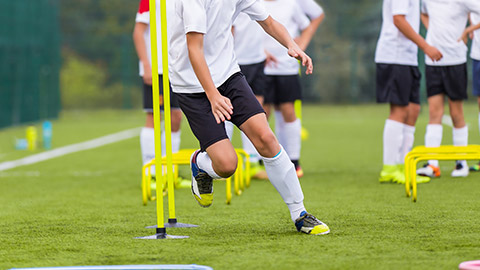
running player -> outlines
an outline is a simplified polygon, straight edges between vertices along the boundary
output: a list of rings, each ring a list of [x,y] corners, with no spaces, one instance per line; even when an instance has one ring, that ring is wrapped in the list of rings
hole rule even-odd
[[[146,113],[146,122],[140,133],[140,139],[143,165],[155,158],[153,109],[152,88],[151,56],[150,29],[149,24],[150,20],[149,9],[149,0],[140,0],[139,9],[136,16],[136,21],[133,34],[134,43],[139,59],[139,70],[140,75],[143,79],[143,106]],[[175,96],[171,94],[172,143],[172,152],[178,152],[180,145],[180,127],[182,114]],[[159,59],[158,63],[159,81],[161,82],[163,71],[161,57],[161,42],[158,43]],[[157,16],[157,36],[159,41],[161,37],[160,16]],[[158,0],[156,5],[158,14],[160,14],[160,1]],[[162,145],[165,146],[165,132],[162,132]],[[168,17],[171,17],[172,8],[168,4]],[[162,156],[164,156],[166,147],[162,147]],[[160,94],[163,91],[161,83],[160,84]],[[155,173],[153,166],[152,173]]]
[[[417,57],[418,47],[422,49],[431,60],[436,61],[442,59],[442,54],[435,48],[431,46],[418,34],[420,26],[420,0],[407,0],[403,1],[393,0],[383,0],[383,22],[377,46],[375,59],[377,72],[377,103],[390,103],[390,114],[384,126],[383,139],[383,167],[378,180],[382,183],[388,182],[405,183],[403,168],[405,155],[411,150],[414,140],[415,125],[420,111],[420,97],[419,92],[421,75],[419,71]],[[430,178],[418,178],[417,182],[427,182]]]
[[[173,89],[186,116],[193,132],[199,141],[201,148],[194,153],[191,158],[192,180],[192,193],[199,204],[204,207],[209,207],[213,200],[213,179],[229,177],[236,171],[237,156],[225,130],[224,121],[229,119],[246,134],[262,157],[269,179],[286,203],[298,231],[310,234],[325,234],[330,231],[328,226],[306,212],[303,202],[303,193],[294,166],[286,153],[279,144],[269,126],[264,112],[254,95],[245,78],[241,73],[234,54],[233,37],[231,33],[232,23],[240,12],[248,14],[252,20],[256,20],[266,32],[273,36],[288,49],[288,54],[300,60],[306,68],[306,73],[310,75],[313,71],[312,61],[296,44],[282,25],[270,17],[259,0],[177,0],[176,5],[170,53],[171,78]]]
[[[437,147],[441,145],[443,130],[441,122],[444,111],[444,100],[447,96],[450,110],[450,114],[453,124],[453,145],[458,146],[466,146],[468,142],[468,127],[465,122],[463,112],[463,100],[467,99],[467,53],[468,49],[464,41],[458,41],[467,24],[469,13],[480,13],[480,0],[454,0],[450,1],[428,0],[422,0],[422,21],[428,30],[427,37],[427,42],[438,48],[443,55],[442,59],[436,62],[426,57],[426,68],[427,90],[429,109],[429,123],[426,128],[425,145],[429,147]],[[429,160],[425,166],[417,170],[417,174],[432,177],[439,177],[441,173],[438,160]],[[466,177],[470,173],[466,160],[456,161],[456,168],[451,172],[451,177]]]

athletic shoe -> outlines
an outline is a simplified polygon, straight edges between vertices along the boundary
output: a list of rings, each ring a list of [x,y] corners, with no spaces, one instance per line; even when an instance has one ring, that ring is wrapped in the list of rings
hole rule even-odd
[[[469,170],[468,166],[463,166],[460,162],[456,164],[456,166],[455,170],[452,171],[451,176],[454,177],[467,177],[469,174]]]
[[[398,176],[398,166],[396,165],[384,165],[382,170],[380,174],[379,181],[381,183],[396,183],[396,179]]]
[[[295,167],[297,176],[299,178],[303,177],[304,173],[303,170],[299,164],[297,167],[296,165],[296,169]]]
[[[189,188],[191,185],[191,181],[188,180],[181,177],[178,177],[175,179],[174,186],[177,189]]]
[[[307,213],[306,211],[303,211],[298,219],[296,219],[295,224],[297,231],[302,232],[308,234],[317,235],[321,235],[328,234],[330,231],[329,227],[325,224],[312,215]]]
[[[476,164],[470,167],[469,170],[472,172],[479,172],[480,170],[480,163],[478,164]]]
[[[264,180],[268,180],[268,176],[265,170],[263,165],[259,165],[261,164],[255,162],[255,163],[252,164],[250,170],[250,174],[251,178],[256,179]]]
[[[427,164],[424,165],[424,167],[417,169],[417,174],[421,176],[426,176],[432,178],[441,176],[440,168],[436,166],[432,165],[431,165],[427,163]]]
[[[395,174],[395,183],[401,184],[405,184],[405,175],[404,164],[399,164],[398,166],[397,164],[398,171],[399,172]],[[419,184],[428,183],[430,182],[431,178],[426,176],[417,175],[416,178],[416,183]]]
[[[192,154],[190,163],[191,167],[192,175],[191,187],[192,193],[197,202],[203,207],[208,207],[212,204],[213,200],[213,178],[204,171],[199,168],[196,162],[197,156],[200,151],[199,149]]]

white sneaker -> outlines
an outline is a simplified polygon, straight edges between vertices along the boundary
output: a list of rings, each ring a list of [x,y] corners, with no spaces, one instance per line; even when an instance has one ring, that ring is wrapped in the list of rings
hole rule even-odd
[[[454,177],[467,177],[469,174],[469,170],[468,166],[463,166],[462,163],[457,163],[455,170],[452,171],[451,176]]]
[[[417,169],[416,173],[419,175],[424,176],[426,176],[432,178],[436,177],[440,177],[441,173],[440,172],[440,168],[433,165],[427,164],[425,164],[424,167]]]

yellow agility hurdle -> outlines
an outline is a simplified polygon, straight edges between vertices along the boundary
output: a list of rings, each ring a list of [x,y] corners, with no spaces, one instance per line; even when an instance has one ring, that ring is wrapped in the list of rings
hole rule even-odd
[[[230,205],[232,197],[232,177],[234,182],[234,190],[236,195],[241,195],[245,187],[249,187],[251,182],[250,169],[251,165],[249,155],[242,149],[235,149],[238,159],[237,170],[233,176],[226,179],[226,203]],[[151,187],[152,180],[151,167],[157,163],[154,158],[142,167],[142,181],[141,185],[142,189],[142,196],[143,204],[147,205],[148,201],[156,200],[156,197],[152,196]],[[189,165],[191,156],[196,149],[183,149],[178,152],[172,154],[172,163],[174,167],[174,181],[172,181],[173,186],[175,181],[178,178],[178,165]],[[157,175],[157,182],[156,180],[157,188],[156,187],[157,192],[165,191],[161,194],[166,195],[166,188],[169,188],[168,195],[171,189],[168,186],[170,182],[165,181],[164,169],[161,174]],[[168,160],[164,156],[161,161],[161,165],[166,165]],[[174,209],[174,202],[171,207]]]
[[[450,146],[430,147],[420,146],[416,147],[405,156],[405,188],[407,197],[412,196],[413,203],[417,201],[417,193],[416,170],[418,162],[430,160],[476,160],[480,159],[480,145],[456,146],[448,145]]]

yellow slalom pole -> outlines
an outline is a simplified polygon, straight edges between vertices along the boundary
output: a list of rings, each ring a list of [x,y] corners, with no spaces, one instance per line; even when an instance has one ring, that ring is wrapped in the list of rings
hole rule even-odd
[[[161,20],[161,30],[162,50],[163,72],[163,89],[164,111],[165,133],[166,145],[167,175],[168,196],[169,216],[168,223],[176,223],[175,207],[174,184],[172,169],[173,169],[172,154],[171,122],[170,92],[169,74],[168,65],[168,46],[167,27],[167,23],[166,0],[160,0]]]
[[[154,125],[155,143],[155,157],[161,157],[161,125],[160,104],[158,66],[157,34],[156,7],[155,0],[149,0],[150,20],[151,57],[152,83]],[[166,233],[164,225],[164,217],[163,192],[162,181],[157,181],[156,193],[157,209],[157,234],[165,235]],[[155,158],[155,165],[159,174],[161,174],[162,162],[162,158]]]

